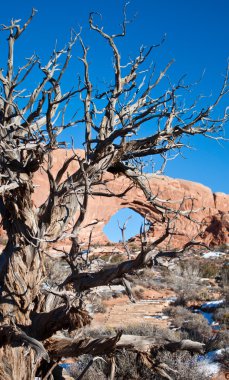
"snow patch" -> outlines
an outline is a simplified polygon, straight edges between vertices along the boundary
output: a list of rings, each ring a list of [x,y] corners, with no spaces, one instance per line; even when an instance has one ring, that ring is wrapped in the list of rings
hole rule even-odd
[[[225,256],[225,253],[218,251],[218,252],[216,251],[214,252],[208,252],[204,253],[202,257],[206,259],[211,258],[217,258],[221,256]]]
[[[207,360],[205,360],[199,363],[199,368],[200,372],[204,373],[207,376],[211,376],[216,374],[219,373],[220,369],[220,367],[219,363],[211,362]]]
[[[204,310],[208,310],[218,308],[223,305],[225,301],[223,300],[217,300],[215,301],[210,301],[205,303],[201,305],[201,309]]]
[[[151,319],[165,320],[169,318],[168,316],[164,315],[145,315],[144,317],[145,319],[149,319],[153,318]]]

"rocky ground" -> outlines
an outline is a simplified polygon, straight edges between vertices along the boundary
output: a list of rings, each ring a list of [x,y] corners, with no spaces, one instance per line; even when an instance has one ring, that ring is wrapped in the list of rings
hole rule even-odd
[[[141,299],[137,299],[135,303],[131,302],[126,295],[119,296],[103,301],[105,307],[103,313],[96,313],[91,326],[96,328],[103,327],[111,328],[109,327],[122,328],[127,327],[131,325],[144,323],[166,327],[169,325],[168,317],[164,315],[163,310],[170,304],[171,300],[175,297],[175,293],[169,290],[158,291],[151,289],[152,290],[145,289],[141,294]]]
[[[147,326],[148,334],[152,326],[152,331],[157,328],[161,331],[165,330],[180,333],[185,327],[190,317],[190,307],[199,308],[204,302],[220,299],[227,299],[229,286],[228,259],[228,252],[207,252],[187,254],[179,260],[164,267],[163,266],[147,268],[133,275],[133,280],[130,285],[136,302],[131,302],[127,295],[123,286],[119,285],[99,287],[93,290],[86,302],[93,313],[93,318],[90,329],[100,331],[108,330],[112,333],[120,329],[127,330],[131,327],[136,328]],[[115,245],[109,245],[103,246],[92,246],[91,251],[88,255],[91,262],[91,270],[100,270],[103,266],[116,264],[126,259],[126,253],[121,244]],[[62,258],[63,254],[50,247],[46,261],[47,273],[53,283],[61,283],[61,279],[70,270]],[[196,331],[203,322],[203,335],[200,328],[200,339],[206,339],[205,334],[210,338],[215,334],[213,325],[209,327],[207,321],[199,320],[194,316],[190,326]],[[224,324],[223,331],[224,337],[229,326],[228,322],[228,306],[224,303],[225,311],[222,320]],[[226,371],[213,376],[212,380],[225,379]],[[178,298],[177,308],[170,305]],[[137,254],[137,250],[133,253],[133,257]],[[70,248],[66,244],[64,249]],[[63,248],[60,243],[58,248]],[[88,254],[86,249],[84,254]],[[209,368],[211,363],[207,363]]]

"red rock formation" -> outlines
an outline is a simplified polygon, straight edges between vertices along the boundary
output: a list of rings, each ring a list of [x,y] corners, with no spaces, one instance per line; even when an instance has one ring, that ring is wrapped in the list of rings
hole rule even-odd
[[[200,184],[182,180],[174,179],[162,176],[149,175],[147,178],[153,194],[158,194],[158,198],[171,201],[176,203],[166,203],[170,207],[179,207],[182,200],[186,198],[182,205],[182,211],[186,211],[193,210],[190,216],[192,220],[190,220],[185,217],[181,216],[176,220],[173,239],[168,240],[171,248],[175,247],[180,247],[201,232],[201,239],[211,246],[218,246],[224,244],[229,243],[228,235],[229,229],[229,197],[224,194],[213,194],[210,189]],[[127,193],[123,199],[117,198],[109,198],[99,197],[95,199],[90,199],[89,208],[86,219],[85,224],[97,219],[99,222],[94,230],[94,240],[98,242],[102,242],[106,241],[106,237],[103,232],[103,228],[117,211],[122,208],[131,208],[143,216],[147,216],[147,220],[154,221],[155,216],[158,219],[151,205],[147,203],[141,190],[134,188]],[[121,176],[117,178],[110,176],[109,189],[115,193],[118,193],[126,188],[130,182],[127,179]],[[152,242],[163,233],[165,226],[158,221],[150,231],[149,237]],[[85,229],[84,234],[84,239],[89,233],[89,229]],[[215,201],[217,198],[217,208]]]
[[[201,239],[211,246],[218,246],[229,242],[228,231],[229,233],[229,196],[222,193],[214,193],[207,187],[200,184],[153,174],[146,176],[152,192],[160,198],[168,201],[167,205],[170,207],[180,207],[181,201],[185,199],[182,204],[182,211],[195,210],[191,215],[191,220],[184,217],[180,217],[176,220],[173,238],[169,241],[170,247],[180,247],[186,242],[194,237],[201,231]],[[130,208],[147,217],[148,220],[153,221],[156,215],[151,205],[147,203],[141,190],[137,188],[132,188],[123,198],[113,197],[109,198],[100,196],[91,197],[89,201],[89,206],[84,225],[90,224],[97,219],[98,223],[94,226],[93,235],[93,243],[106,243],[108,240],[103,231],[104,226],[108,223],[111,217],[121,208]],[[38,205],[45,201],[48,191],[48,181],[45,172],[37,172],[34,178],[35,191],[34,198],[34,202]],[[111,174],[106,174],[106,180],[109,180],[108,187],[113,193],[117,194],[126,189],[129,184],[129,180],[122,176],[115,176]],[[55,154],[53,161],[53,173],[56,173],[66,157],[70,155],[71,151],[58,150]],[[164,225],[160,223],[156,223],[150,231],[150,237],[151,241],[157,238],[164,230]],[[84,241],[88,239],[91,227],[86,227],[82,230],[81,239]],[[77,167],[77,162],[72,162],[69,168],[69,173],[72,173]],[[100,188],[104,193],[104,188],[100,186]],[[82,155],[82,151],[78,153]]]

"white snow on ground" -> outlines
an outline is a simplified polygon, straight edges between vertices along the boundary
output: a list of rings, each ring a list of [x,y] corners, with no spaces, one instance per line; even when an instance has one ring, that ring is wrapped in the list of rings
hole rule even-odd
[[[216,360],[222,355],[226,353],[229,353],[229,345],[228,347],[221,349],[219,349],[211,352],[213,352],[213,360],[217,359]]]
[[[212,351],[209,352],[200,358],[199,364],[199,368],[200,372],[204,373],[205,375],[210,376],[216,374],[220,371],[220,365],[217,361],[222,354],[226,351],[229,352],[229,347],[228,347],[224,349],[220,349]]]
[[[201,309],[208,309],[217,308],[224,304],[225,301],[223,300],[219,300],[215,301],[210,301],[205,303],[201,305]]]
[[[199,372],[202,373],[207,376],[211,376],[216,374],[220,371],[220,367],[219,363],[211,362],[207,360],[206,360],[199,362]]]
[[[216,354],[219,355],[226,353],[225,352],[229,353],[229,345],[228,347],[221,349],[216,350]]]
[[[205,259],[212,258],[217,258],[221,256],[225,256],[225,253],[221,252],[214,251],[216,252],[207,252],[203,254],[203,258],[207,258]]]
[[[152,318],[153,319],[165,320],[169,318],[168,316],[164,315],[146,315],[142,318],[148,319]]]
[[[212,362],[213,362],[217,361],[220,356],[225,352],[225,350],[228,352],[229,348],[225,348],[227,349],[221,349],[211,351],[205,354],[204,357],[207,361]]]

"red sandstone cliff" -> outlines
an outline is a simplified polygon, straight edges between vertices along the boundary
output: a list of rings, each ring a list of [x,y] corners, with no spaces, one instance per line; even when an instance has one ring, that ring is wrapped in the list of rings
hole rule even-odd
[[[195,236],[201,231],[201,238],[208,244],[214,246],[229,243],[229,195],[221,193],[214,193],[207,187],[200,184],[182,180],[169,178],[164,176],[148,175],[147,179],[153,194],[157,194],[158,197],[168,201],[167,205],[174,207],[179,207],[181,201],[185,196],[185,200],[182,205],[182,211],[193,209],[197,211],[191,214],[191,221],[184,217],[179,217],[176,222],[174,238],[170,241],[170,247],[181,246]],[[90,224],[93,221],[98,221],[93,230],[93,243],[103,243],[108,241],[107,237],[103,234],[103,229],[113,215],[121,208],[128,207],[136,211],[144,216],[147,215],[147,219],[153,220],[154,212],[150,204],[147,203],[141,190],[133,187],[123,198],[114,197],[110,198],[100,196],[95,198],[90,197],[89,206],[84,225]],[[37,172],[34,178],[35,191],[34,196],[34,202],[38,205],[45,201],[48,191],[48,181],[45,172]],[[129,186],[129,180],[122,176],[115,177],[111,174],[106,174],[106,180],[109,180],[108,186],[111,191],[118,194]],[[58,150],[55,154],[53,161],[53,173],[56,173],[58,169],[71,151]],[[150,230],[150,238],[152,241],[162,233],[164,228],[159,222]],[[84,241],[88,239],[91,227],[87,227],[82,230],[81,237]],[[77,163],[73,162],[69,168],[69,173],[73,172],[77,167]],[[195,219],[198,223],[194,222]]]

